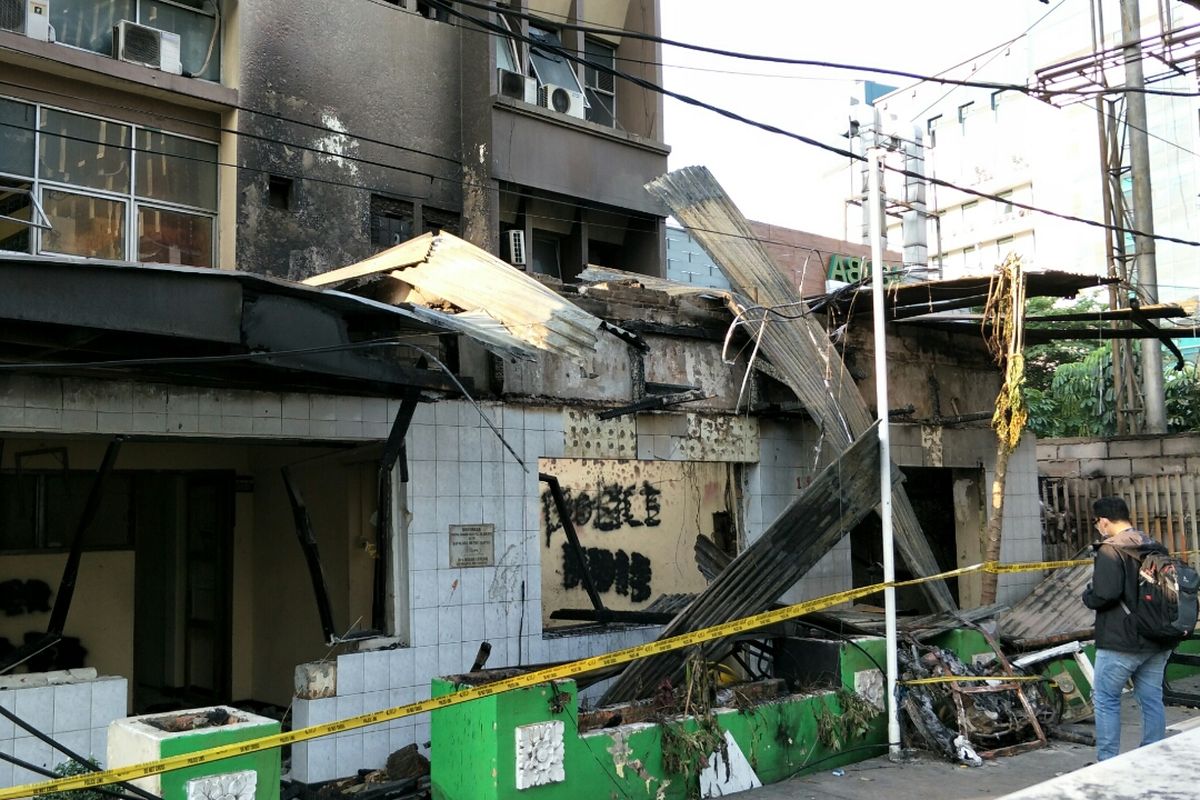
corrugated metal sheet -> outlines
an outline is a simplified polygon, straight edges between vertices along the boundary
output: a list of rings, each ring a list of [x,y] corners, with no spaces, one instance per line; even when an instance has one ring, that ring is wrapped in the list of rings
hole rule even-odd
[[[790,281],[776,267],[740,211],[709,171],[702,167],[689,167],[671,172],[647,184],[647,189],[663,202],[725,272],[736,291],[730,302],[733,311],[752,321],[764,323],[747,326],[748,332],[760,339],[762,352],[821,427],[823,434],[839,453],[873,423],[866,403],[821,324],[813,317]],[[902,487],[895,489],[893,511],[897,545],[906,563],[916,575],[933,575],[940,570],[905,492]],[[952,610],[957,606],[943,581],[921,583],[921,588],[936,610]],[[763,308],[779,310],[784,316],[773,315]]]
[[[337,287],[357,294],[380,282],[394,281],[404,301],[428,306],[444,303],[477,315],[463,320],[465,327],[478,329],[481,335],[494,335],[496,330],[480,325],[480,313],[501,324],[511,337],[541,350],[552,352],[579,361],[595,351],[601,320],[569,302],[534,279],[478,247],[445,232],[425,234],[355,264],[304,280],[310,286]]]
[[[996,617],[997,633],[1004,643],[1024,648],[1036,647],[1061,641],[1090,638],[1094,628],[1095,612],[1084,606],[1080,596],[1092,577],[1093,569],[1091,565],[1071,568],[1056,570],[1035,587],[1027,597]],[[1088,558],[1091,552],[1090,546],[1078,552],[1074,558]]]

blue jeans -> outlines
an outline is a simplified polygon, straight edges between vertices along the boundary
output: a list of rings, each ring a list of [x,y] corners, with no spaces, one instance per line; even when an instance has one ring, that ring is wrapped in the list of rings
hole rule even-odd
[[[1163,675],[1171,650],[1165,650],[1149,653],[1133,653],[1097,648],[1094,667],[1093,701],[1095,716],[1097,760],[1106,760],[1119,754],[1121,741],[1120,708],[1122,691],[1129,679],[1133,679],[1135,697],[1142,713],[1142,746],[1161,740],[1165,735],[1165,715],[1162,691]]]

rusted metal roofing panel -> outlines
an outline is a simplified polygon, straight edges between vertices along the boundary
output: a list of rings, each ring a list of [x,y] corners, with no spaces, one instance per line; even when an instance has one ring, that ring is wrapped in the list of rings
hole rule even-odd
[[[395,282],[393,295],[406,302],[428,306],[446,303],[462,311],[482,313],[501,324],[510,336],[534,347],[580,361],[595,351],[601,320],[569,302],[541,283],[483,250],[455,236],[443,232],[436,234],[428,233],[384,251],[364,261],[308,279],[304,283],[311,286],[335,287],[357,293],[378,282]],[[477,316],[466,320],[467,326],[479,320]]]
[[[706,167],[689,167],[669,173],[646,185],[649,192],[660,199],[714,260],[737,290],[729,302],[734,313],[756,323],[746,327],[759,341],[763,353],[822,428],[822,433],[838,453],[846,450],[852,441],[873,423],[867,405],[823,327],[809,311],[789,279],[778,270],[741,213]],[[902,486],[895,491],[893,510],[898,548],[915,575],[932,575],[940,570]],[[935,609],[948,611],[957,607],[944,582],[938,581],[920,584]]]
[[[1092,577],[1093,569],[1090,565],[1052,571],[1026,598],[996,616],[998,635],[1005,643],[1024,648],[1037,647],[1061,641],[1090,638],[1093,633],[1095,612],[1084,605],[1081,599],[1084,589]],[[1075,559],[1090,557],[1090,546],[1077,553]]]

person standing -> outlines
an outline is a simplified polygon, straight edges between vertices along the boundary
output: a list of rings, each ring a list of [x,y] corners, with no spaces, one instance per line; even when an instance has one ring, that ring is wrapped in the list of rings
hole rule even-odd
[[[1095,551],[1093,580],[1084,591],[1082,600],[1087,607],[1096,611],[1095,630],[1096,650],[1092,699],[1095,713],[1097,758],[1104,761],[1120,753],[1120,707],[1122,691],[1128,681],[1133,680],[1135,697],[1142,714],[1142,746],[1161,740],[1165,735],[1165,714],[1162,690],[1163,676],[1172,648],[1142,636],[1130,609],[1136,601],[1139,565],[1142,557],[1153,552],[1167,553],[1164,546],[1133,526],[1126,501],[1118,497],[1103,497],[1093,502],[1093,512],[1102,540],[1093,546]]]

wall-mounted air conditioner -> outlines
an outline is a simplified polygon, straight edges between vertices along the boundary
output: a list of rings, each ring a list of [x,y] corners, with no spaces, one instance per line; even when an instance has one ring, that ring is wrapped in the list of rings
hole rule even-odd
[[[515,266],[525,266],[527,262],[525,232],[522,230],[514,229],[506,232],[506,238],[508,261]]]
[[[540,105],[551,110],[581,119],[585,118],[585,108],[584,97],[582,93],[559,86],[548,84],[540,86],[538,100]]]
[[[113,28],[113,56],[120,60],[145,66],[175,74],[183,74],[180,55],[180,38],[178,34],[138,24],[124,19]]]
[[[0,29],[16,32],[40,41],[49,41],[51,27],[49,21],[49,0],[0,0]]]
[[[537,79],[515,72],[501,68],[498,71],[498,93],[502,96],[508,97],[534,105],[538,103]]]

